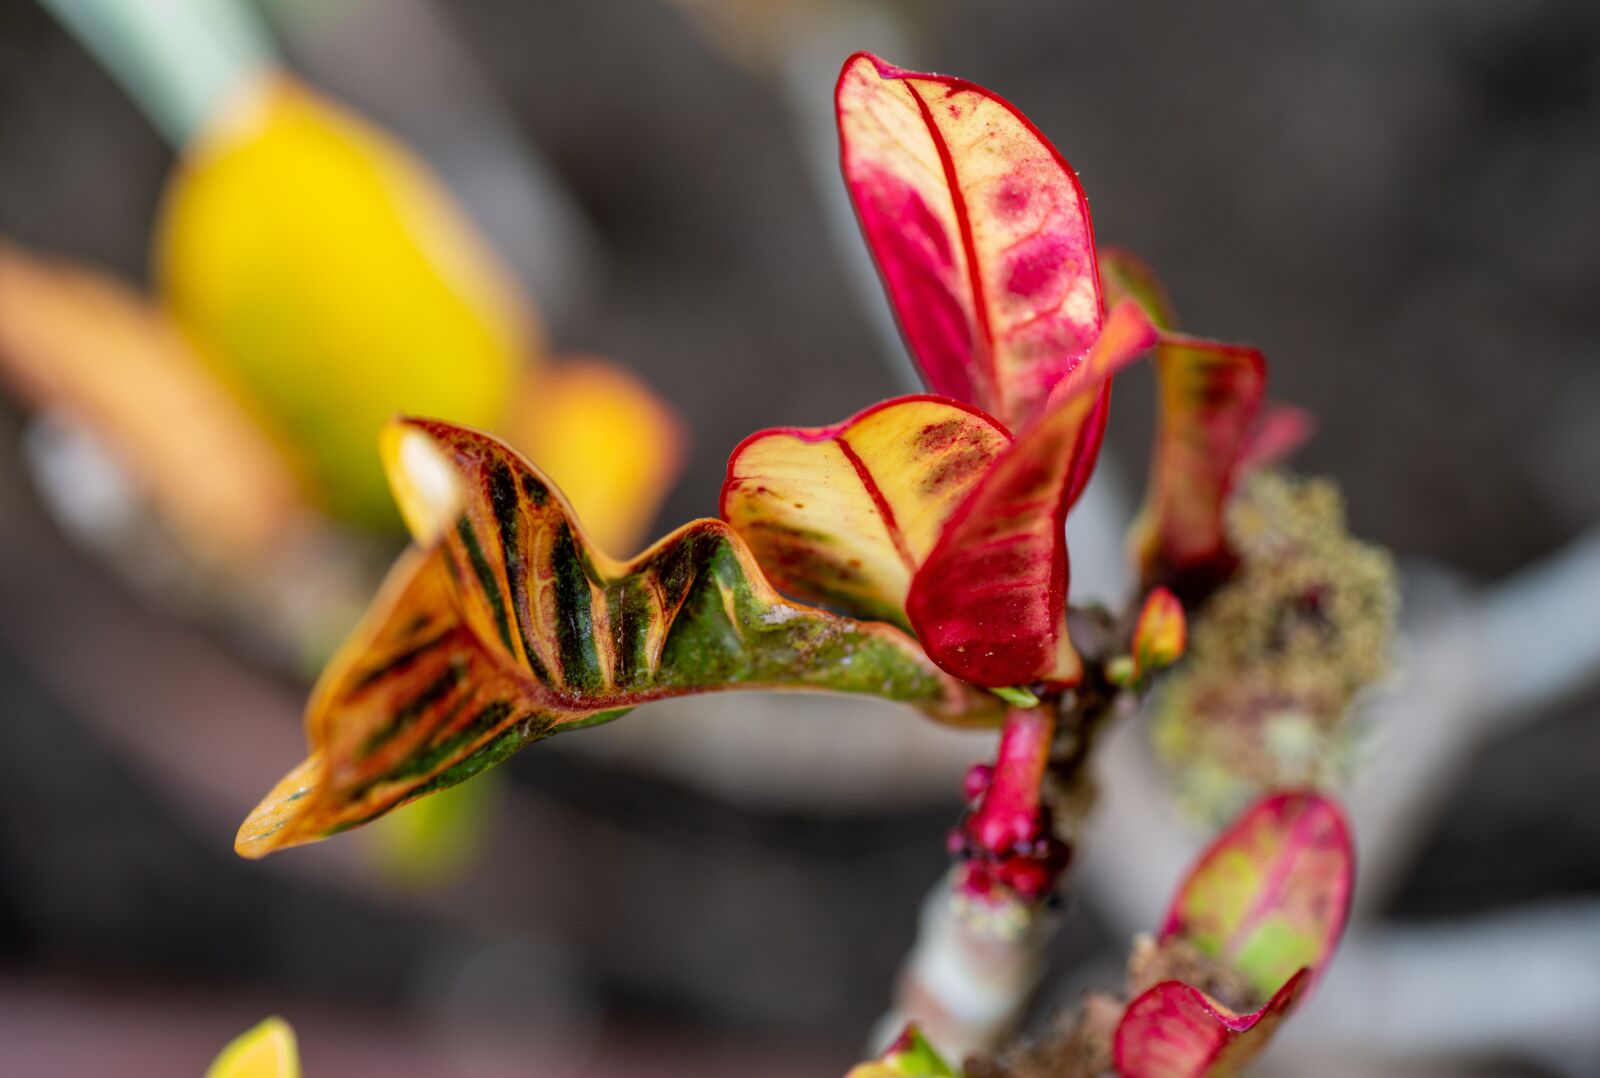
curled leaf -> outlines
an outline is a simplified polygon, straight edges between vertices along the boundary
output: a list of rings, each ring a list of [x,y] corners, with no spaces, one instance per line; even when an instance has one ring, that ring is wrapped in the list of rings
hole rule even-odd
[[[389,523],[394,515],[370,448],[382,424],[398,411],[420,411],[487,428],[500,422],[520,366],[536,349],[531,323],[508,273],[427,168],[382,131],[279,73],[256,80],[227,102],[187,148],[166,192],[154,242],[156,277],[177,320],[203,355],[287,445],[304,454],[303,470],[335,514],[371,525]]]
[[[947,518],[1011,439],[999,424],[974,408],[936,397],[911,396],[880,403],[835,426],[823,428],[779,428],[750,435],[731,455],[721,498],[721,514],[743,537],[772,582],[786,593],[865,617],[908,625],[904,608],[912,577],[934,546]]]
[[[1302,968],[1317,973],[1333,953],[1345,925],[1354,876],[1354,850],[1344,817],[1334,802],[1310,793],[1284,793],[1268,797],[1251,807],[1206,850],[1178,891],[1160,935],[1163,940],[1179,936],[1210,956],[1224,961],[1244,975],[1261,998],[1274,994]]]
[[[1282,987],[1267,1004],[1252,1013],[1238,1014],[1192,986],[1176,980],[1162,981],[1139,996],[1127,1007],[1113,1037],[1113,1051],[1117,1073],[1124,1078],[1222,1078],[1236,1074],[1266,1046],[1274,1032],[1305,993],[1310,974],[1303,970]]]
[[[1224,508],[1265,389],[1266,365],[1260,352],[1252,348],[1166,333],[1156,351],[1160,412],[1146,501],[1131,537],[1133,549],[1146,578],[1207,584],[1228,573],[1233,563],[1224,528]]]
[[[1103,430],[1111,377],[1155,343],[1155,330],[1135,305],[1127,302],[1113,312],[1088,355],[1058,387],[1046,412],[1021,432],[951,516],[932,552],[913,578],[906,609],[927,653],[944,669],[970,682],[993,687],[1028,685],[1038,681],[1069,685],[1081,677],[1081,663],[1068,638],[1065,620],[1068,574],[1064,527],[1066,513],[1086,485],[1096,459]]]
[[[843,173],[857,214],[908,346],[932,390],[977,405],[1015,429],[1039,412],[1056,383],[1078,362],[1099,334],[1102,308],[1090,217],[1078,178],[1056,150],[1014,106],[980,86],[956,78],[903,71],[865,52],[847,61],[835,90]]]
[[[584,524],[585,530],[601,548],[615,552],[634,552],[682,467],[687,437],[680,417],[628,370],[602,359],[568,357],[525,378],[504,428],[507,440],[540,466],[563,491]]]
[[[270,1017],[229,1043],[206,1071],[205,1078],[300,1078],[301,1070],[295,1035],[291,1027],[282,1018]]]
[[[863,623],[787,602],[770,587],[738,535],[719,519],[691,522],[627,562],[612,560],[586,539],[561,493],[518,453],[491,437],[438,421],[403,420],[385,429],[384,453],[403,517],[420,544],[401,558],[363,622],[325,670],[309,702],[306,720],[312,755],[273,789],[242,826],[235,847],[251,858],[359,825],[417,797],[462,781],[526,744],[564,730],[609,720],[641,703],[669,696],[733,688],[790,688],[865,693],[905,702],[946,721],[985,722],[999,717],[998,701],[942,674],[905,633],[882,623]]]

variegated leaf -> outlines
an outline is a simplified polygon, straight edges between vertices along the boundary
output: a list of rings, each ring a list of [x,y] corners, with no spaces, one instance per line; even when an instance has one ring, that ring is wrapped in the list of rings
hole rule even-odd
[[[990,91],[962,79],[908,72],[863,52],[847,61],[835,90],[844,176],[860,222],[910,350],[934,391],[978,405],[1014,430],[1038,413],[1056,384],[1083,356],[1101,329],[1102,308],[1088,206],[1075,174],[1055,149],[1015,107]]]
[[[1175,309],[1165,288],[1148,263],[1124,248],[1102,246],[1098,252],[1098,264],[1105,304],[1109,309],[1126,299],[1132,299],[1142,307],[1158,330],[1176,330],[1178,323]]]
[[[1146,501],[1132,535],[1132,546],[1146,579],[1202,586],[1229,571],[1233,562],[1224,530],[1223,511],[1265,390],[1265,358],[1254,348],[1165,333],[1155,355],[1161,404]]]
[[[871,694],[907,703],[948,722],[985,722],[999,719],[999,702],[941,673],[907,635],[887,624],[858,622],[785,601],[770,587],[736,532],[717,519],[691,522],[627,563],[612,560],[588,543],[560,492],[512,449],[485,435],[438,421],[405,420],[385,430],[385,456],[402,514],[420,544],[401,559],[364,621],[323,674],[307,708],[311,755],[272,791],[241,828],[236,848],[248,857],[319,838],[367,821],[421,795],[459,782],[530,742],[567,729],[606,721],[643,702],[673,695],[736,688],[795,688]]]
[[[743,442],[730,457],[721,499],[721,515],[742,535],[771,581],[785,593],[858,615],[908,626],[904,606],[912,576],[931,551],[948,516],[1009,443],[1010,436],[997,422],[975,409],[939,397],[913,396],[880,403],[837,425],[824,428],[782,428],[758,432]]]
[[[1187,646],[1187,620],[1180,602],[1171,591],[1163,587],[1156,587],[1146,597],[1135,624],[1132,639],[1133,676],[1137,678],[1172,664],[1182,657]]]
[[[929,655],[947,671],[979,685],[1072,684],[1081,676],[1081,663],[1069,640],[1064,619],[1069,575],[1064,530],[1066,513],[1086,485],[1098,453],[1108,403],[1110,377],[1154,344],[1155,330],[1135,304],[1126,303],[1115,310],[1087,356],[1059,386],[1047,411],[1022,432],[950,517],[935,548],[913,578],[907,607],[911,622]]]
[[[1354,878],[1354,848],[1343,816],[1335,802],[1313,794],[1287,793],[1268,797],[1247,810],[1201,857],[1179,890],[1161,932],[1161,939],[1181,937],[1204,953],[1232,965],[1263,998],[1278,991],[1299,969],[1319,971],[1334,951],[1345,924]]]
[[[958,1078],[957,1072],[948,1065],[916,1025],[907,1026],[898,1039],[876,1060],[862,1063],[851,1069],[845,1078]]]
[[[1151,987],[1128,1006],[1113,1036],[1113,1052],[1117,1073],[1123,1078],[1224,1078],[1237,1074],[1267,1045],[1275,1031],[1303,996],[1309,984],[1309,974],[1303,970],[1288,982],[1262,1008],[1247,1014],[1237,1014],[1193,986],[1172,979]]]

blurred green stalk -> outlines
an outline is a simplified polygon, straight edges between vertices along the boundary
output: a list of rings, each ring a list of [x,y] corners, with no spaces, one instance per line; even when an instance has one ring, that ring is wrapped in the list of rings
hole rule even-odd
[[[54,14],[120,82],[153,123],[174,146],[182,146],[242,78],[275,60],[276,52],[270,36],[249,5],[238,0],[38,0]]]

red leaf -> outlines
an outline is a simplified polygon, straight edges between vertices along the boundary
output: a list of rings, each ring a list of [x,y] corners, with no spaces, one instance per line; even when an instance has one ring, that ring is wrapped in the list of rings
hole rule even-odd
[[[906,609],[926,651],[941,668],[973,683],[1000,688],[1035,683],[1072,684],[1081,676],[1081,664],[1068,638],[1065,623],[1068,568],[1063,526],[1067,511],[1085,486],[1097,455],[1109,397],[1109,378],[1155,343],[1155,331],[1136,304],[1126,303],[1114,311],[1091,351],[1058,388],[1047,411],[1022,432],[954,512],[930,555],[913,578]]]
[[[1014,429],[1038,413],[1056,384],[1078,363],[1100,331],[1103,309],[1088,207],[1075,173],[1054,148],[1015,107],[993,93],[962,79],[903,71],[865,52],[847,61],[835,90],[844,178],[908,346],[933,390],[978,405]]]
[[[1129,1004],[1114,1035],[1113,1048],[1116,1070],[1124,1078],[1207,1078],[1234,1074],[1263,1049],[1276,1029],[1302,997],[1309,984],[1309,973],[1303,970],[1282,987],[1265,1006],[1250,1014],[1238,1015],[1194,987],[1177,980],[1161,981]]]

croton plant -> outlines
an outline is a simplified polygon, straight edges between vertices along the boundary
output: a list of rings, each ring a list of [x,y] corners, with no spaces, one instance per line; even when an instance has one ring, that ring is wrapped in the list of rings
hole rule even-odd
[[[1265,363],[1257,350],[1180,334],[1156,279],[1136,258],[1096,248],[1085,195],[1067,161],[1013,105],[970,81],[908,72],[861,53],[847,61],[835,91],[844,178],[904,337],[932,392],[877,403],[832,426],[760,430],[731,453],[717,518],[689,522],[625,562],[598,547],[541,467],[496,437],[437,419],[396,418],[380,438],[390,486],[414,541],[314,690],[306,716],[311,751],[243,822],[236,847],[247,858],[330,836],[475,775],[535,740],[611,720],[661,697],[737,689],[800,689],[876,695],[915,707],[936,722],[998,728],[997,758],[967,774],[969,810],[953,834],[949,902],[980,931],[1011,939],[1054,900],[1092,798],[1086,769],[1103,726],[1153,688],[1247,555],[1233,543],[1227,517],[1247,475],[1304,437],[1300,414],[1263,406]],[[1272,794],[1246,811],[1199,861],[1157,937],[1135,947],[1126,999],[1092,996],[1077,1020],[1032,1045],[981,1053],[961,1064],[970,1075],[1220,1075],[1234,1072],[1304,997],[1342,929],[1352,877],[1350,840],[1337,807],[1310,792]],[[1089,482],[1102,441],[1114,375],[1153,353],[1160,394],[1149,494],[1130,541],[1142,588],[1125,612],[1071,607],[1064,519]],[[953,1075],[931,1016],[855,1075]]]

